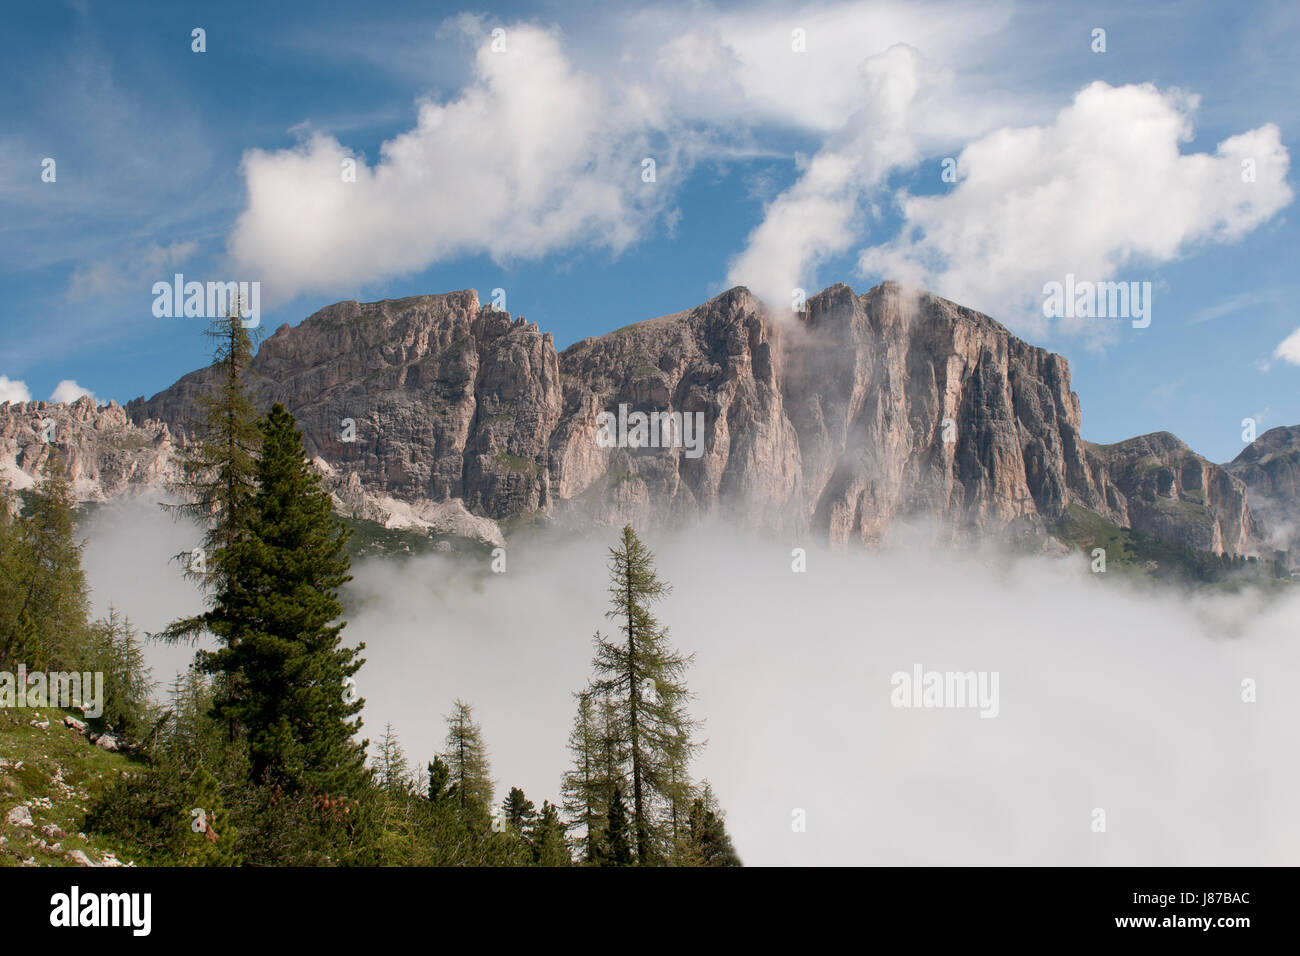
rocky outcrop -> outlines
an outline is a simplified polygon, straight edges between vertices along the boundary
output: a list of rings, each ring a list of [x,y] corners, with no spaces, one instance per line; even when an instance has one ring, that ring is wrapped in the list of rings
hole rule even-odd
[[[1294,568],[1300,560],[1300,487],[1300,426],[1271,428],[1245,448],[1232,462],[1225,466],[1226,470],[1244,483],[1248,490],[1250,507],[1272,548],[1288,553],[1288,563]]]
[[[132,422],[123,407],[112,402],[100,407],[87,395],[71,403],[32,402],[0,404],[0,481],[7,480],[17,489],[29,488],[42,475],[51,455],[58,454],[66,467],[77,500],[105,500],[132,490],[163,489],[176,474],[172,435],[164,423],[144,417]]]
[[[1089,445],[1089,455],[1102,463],[1106,482],[1119,493],[1113,496],[1117,523],[1194,549],[1218,553],[1258,555],[1263,548],[1263,535],[1247,504],[1247,486],[1223,468],[1199,456],[1169,432],[1158,432],[1110,445]]]
[[[879,540],[901,520],[930,522],[945,537],[1054,518],[1070,500],[1100,508],[1104,499],[1085,458],[1079,434],[1080,413],[1064,359],[1020,341],[988,317],[927,294],[886,283],[861,296],[839,284],[808,300],[805,314],[771,313],[744,289],[735,289],[691,311],[646,322],[572,347],[560,357],[565,379],[565,418],[551,445],[552,484],[560,498],[580,498],[596,488],[591,505],[609,521],[666,510],[673,515],[727,510],[753,525],[823,536],[836,543]],[[702,456],[692,461],[679,449],[597,449],[595,415],[623,403],[642,410],[663,409],[704,414],[706,440]]]
[[[809,299],[803,313],[771,309],[739,287],[690,310],[638,323],[556,352],[552,338],[524,320],[480,305],[474,291],[328,306],[295,327],[282,326],[262,344],[252,364],[250,387],[259,408],[281,401],[298,417],[308,448],[341,510],[392,525],[424,527],[498,543],[500,519],[539,513],[576,521],[678,523],[716,514],[746,527],[841,544],[881,541],[904,524],[922,524],[943,541],[1020,528],[1045,531],[1073,504],[1114,521],[1204,550],[1253,553],[1258,537],[1241,482],[1163,433],[1104,447],[1082,441],[1080,409],[1064,358],[1022,342],[991,318],[943,299],[887,282],[862,295],[838,284]],[[139,427],[179,433],[196,417],[212,371],[194,371],[154,398],[130,402],[125,411]],[[620,411],[672,414],[704,422],[700,443],[604,440],[601,415]]]
[[[365,491],[377,500],[387,497],[407,502],[460,500],[467,511],[495,519],[550,507],[546,446],[560,413],[560,376],[552,335],[540,333],[536,325],[479,304],[475,291],[467,291],[371,303],[343,302],[322,309],[296,327],[282,326],[261,345],[252,364],[251,389],[259,409],[280,401],[297,416],[309,457],[325,459],[340,476],[357,475]],[[214,373],[202,368],[150,400],[136,400],[126,406],[134,419],[158,418],[179,429],[198,415],[198,399]]]

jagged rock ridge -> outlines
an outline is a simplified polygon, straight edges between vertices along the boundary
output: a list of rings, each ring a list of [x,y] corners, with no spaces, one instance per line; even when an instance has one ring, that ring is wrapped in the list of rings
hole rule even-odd
[[[1168,436],[1151,436],[1101,448],[1080,439],[1081,413],[1064,358],[1023,342],[989,317],[934,296],[886,282],[862,295],[838,284],[809,299],[804,314],[772,311],[739,287],[697,307],[584,340],[557,355],[551,335],[480,303],[472,290],[371,303],[341,302],[321,310],[296,327],[283,326],[262,344],[253,363],[252,387],[259,407],[282,401],[300,419],[310,456],[320,459],[339,501],[390,519],[399,511],[496,520],[537,512],[612,523],[627,520],[679,522],[717,513],[746,526],[841,543],[879,541],[903,521],[925,521],[945,540],[1019,527],[1046,529],[1072,503],[1115,521],[1212,551],[1253,551],[1258,535],[1241,482]],[[606,448],[597,441],[599,414],[622,404],[636,410],[702,414],[705,424],[703,452],[694,458],[680,448]],[[151,399],[127,404],[133,422],[163,422],[177,433],[198,412],[197,397],[213,374],[203,368]]]

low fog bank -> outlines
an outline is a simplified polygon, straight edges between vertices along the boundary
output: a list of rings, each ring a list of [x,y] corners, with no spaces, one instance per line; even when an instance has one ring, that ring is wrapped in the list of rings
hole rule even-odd
[[[1088,573],[1086,561],[938,552],[917,544],[880,553],[827,553],[808,548],[806,573],[791,571],[793,541],[767,542],[714,527],[646,539],[674,590],[657,608],[679,650],[697,655],[687,677],[708,744],[694,762],[695,776],[713,782],[738,849],[748,864],[1295,864],[1300,857],[1300,830],[1293,811],[1300,789],[1297,755],[1300,599],[1190,594],[1170,588],[1141,590]],[[366,698],[365,733],[373,743],[390,721],[417,770],[442,746],[443,716],[456,696],[473,703],[489,748],[499,796],[520,785],[536,803],[557,799],[575,701],[589,674],[593,632],[607,631],[607,551],[617,534],[609,529],[576,539],[547,534],[510,544],[505,574],[492,574],[488,560],[436,554],[405,560],[367,559],[354,566],[347,640],[367,644],[357,689]],[[87,524],[86,565],[98,611],[112,601],[146,631],[199,606],[198,594],[168,557],[193,545],[194,532],[140,501],[106,507]],[[919,664],[927,671],[998,672],[999,712],[984,720],[976,709],[908,709],[891,707],[891,676]],[[193,655],[190,649],[148,647],[156,678],[165,683]],[[1242,680],[1257,681],[1258,702],[1242,702]],[[806,832],[791,831],[794,810],[806,811]],[[1105,833],[1092,832],[1097,807],[1105,811]]]

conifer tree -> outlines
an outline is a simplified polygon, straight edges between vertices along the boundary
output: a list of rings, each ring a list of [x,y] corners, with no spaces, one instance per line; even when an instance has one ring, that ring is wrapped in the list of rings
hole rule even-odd
[[[432,803],[439,803],[448,798],[448,791],[450,776],[450,769],[440,756],[436,756],[427,766],[427,799]]]
[[[81,564],[82,543],[75,538],[74,502],[61,455],[53,450],[43,465],[43,481],[27,493],[22,512],[7,522],[4,547],[0,555],[0,577],[4,577],[0,614],[0,665],[26,664],[31,671],[84,666],[90,662],[81,659],[86,648],[88,608],[87,589]]]
[[[479,824],[485,824],[493,799],[493,789],[487,752],[479,725],[474,721],[471,705],[459,699],[454,702],[452,713],[446,717],[448,729],[443,757],[449,769],[449,796],[464,817]]]
[[[377,813],[377,826],[379,833],[379,858],[384,865],[402,865],[410,863],[418,841],[416,816],[413,805],[416,798],[407,760],[393,727],[389,722],[378,745],[375,769],[377,789],[372,795]]]
[[[247,738],[253,779],[293,791],[323,792],[335,799],[356,796],[366,785],[365,744],[354,741],[363,701],[352,696],[347,681],[361,666],[360,650],[341,646],[342,610],[336,590],[350,578],[344,547],[348,533],[332,512],[331,501],[305,457],[293,417],[278,403],[259,424],[262,433],[256,493],[250,505],[242,534],[225,549],[224,579],[214,607],[203,615],[203,626],[219,638],[219,650],[199,653],[203,670],[228,678],[238,674],[239,683],[227,680],[218,687],[213,713],[242,727]]]
[[[90,629],[88,660],[89,668],[104,674],[103,711],[100,719],[111,731],[138,740],[150,708],[149,699],[153,683],[138,636],[130,620],[110,605],[108,616],[94,622]]]
[[[694,747],[690,736],[696,726],[684,709],[689,696],[683,677],[692,659],[676,653],[669,644],[667,628],[660,625],[649,606],[669,592],[670,586],[658,578],[651,554],[630,526],[624,526],[618,546],[611,549],[610,609],[605,616],[619,622],[620,635],[614,639],[596,635],[592,692],[609,698],[613,714],[612,734],[627,754],[622,764],[631,798],[631,826],[637,861],[643,865],[658,861],[670,844],[670,815],[674,789],[674,768],[684,768]]]
[[[523,833],[528,829],[536,816],[535,804],[527,799],[522,789],[512,786],[502,807],[505,818],[518,832]]]
[[[383,789],[391,794],[403,793],[408,787],[410,775],[408,763],[391,723],[385,725],[384,734],[379,743],[376,765],[378,782]]]
[[[603,860],[604,865],[623,866],[630,865],[633,861],[633,857],[627,812],[622,796],[621,788],[615,788],[607,816],[603,842],[607,852]]]
[[[564,774],[561,789],[563,804],[570,828],[579,832],[580,857],[590,863],[599,856],[600,820],[604,817],[612,788],[602,756],[601,730],[592,697],[589,693],[577,693],[578,706],[574,726],[569,736],[568,747],[573,759],[573,767]]]
[[[257,489],[257,458],[261,437],[256,411],[248,394],[253,342],[242,320],[242,303],[237,298],[227,315],[213,320],[205,334],[215,342],[212,367],[216,372],[213,393],[198,396],[202,418],[193,424],[181,453],[181,478],[170,487],[182,501],[164,506],[176,516],[190,518],[205,529],[201,547],[204,560],[199,566],[188,552],[177,556],[184,564],[186,576],[198,581],[213,596],[223,587],[229,550],[240,538]],[[196,642],[204,630],[203,615],[193,615],[173,622],[155,637],[167,643]]]
[[[711,787],[706,781],[691,805],[688,821],[688,840],[693,864],[712,867],[727,866],[742,866],[726,828],[723,815],[718,806]]]
[[[548,801],[544,801],[542,810],[528,835],[536,864],[550,867],[571,865],[572,861],[565,838],[565,828],[561,820],[557,807]]]

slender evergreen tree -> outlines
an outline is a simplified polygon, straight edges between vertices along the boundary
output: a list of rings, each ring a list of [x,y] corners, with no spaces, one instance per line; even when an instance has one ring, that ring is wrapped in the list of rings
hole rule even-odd
[[[526,832],[537,815],[534,803],[527,799],[521,788],[512,787],[503,803],[502,807],[505,818],[520,834]]]
[[[384,735],[379,742],[375,769],[379,784],[385,791],[394,794],[403,792],[408,789],[410,780],[410,771],[407,760],[391,723],[385,725]]]
[[[581,859],[593,863],[600,854],[601,822],[605,815],[613,788],[613,781],[609,779],[601,722],[592,695],[584,692],[576,694],[577,710],[574,725],[569,737],[568,746],[573,761],[572,766],[563,776],[561,792],[569,829],[576,834],[575,841]]]
[[[450,776],[450,769],[446,762],[439,756],[435,756],[433,760],[427,764],[427,799],[432,803],[440,803],[448,798],[448,791]]]
[[[448,728],[443,757],[449,771],[449,796],[463,816],[479,824],[485,823],[492,805],[494,788],[491,780],[488,756],[479,725],[474,721],[471,705],[459,699],[454,702],[452,712],[446,718]]]
[[[534,862],[540,866],[567,866],[572,864],[565,836],[565,828],[556,806],[545,800],[542,809],[528,835],[534,856]]]
[[[620,788],[616,788],[609,806],[604,837],[604,845],[607,851],[602,861],[603,865],[622,866],[632,865],[633,857],[627,812]]]
[[[256,490],[241,535],[221,549],[224,578],[214,607],[203,615],[202,625],[220,640],[215,652],[199,652],[203,670],[230,679],[219,683],[213,714],[242,728],[247,738],[253,779],[291,791],[323,792],[337,799],[354,796],[366,785],[365,744],[354,741],[363,701],[352,695],[347,680],[361,667],[360,650],[341,646],[342,610],[336,590],[350,578],[344,548],[348,532],[332,512],[331,501],[308,462],[292,415],[277,404],[259,425],[262,435]]]
[[[212,367],[216,373],[213,392],[198,396],[201,415],[182,445],[180,478],[170,488],[181,500],[164,506],[176,516],[191,519],[205,529],[198,562],[191,551],[176,556],[184,564],[186,576],[198,581],[212,597],[222,589],[227,571],[225,561],[235,543],[242,537],[257,489],[257,460],[261,437],[256,411],[248,392],[253,343],[242,319],[242,303],[237,298],[227,315],[213,320],[205,334],[214,342]],[[153,637],[168,643],[195,642],[205,632],[203,615],[192,615],[174,621]]]
[[[680,775],[694,747],[690,736],[697,725],[686,712],[685,705],[690,696],[683,676],[692,659],[678,654],[669,644],[667,628],[660,625],[649,607],[669,592],[670,587],[657,576],[652,555],[630,526],[624,526],[618,545],[611,549],[610,609],[605,616],[620,623],[617,638],[596,637],[592,692],[608,698],[611,714],[609,734],[623,749],[619,755],[631,797],[631,826],[637,861],[643,865],[662,861],[671,847],[671,810],[676,791],[675,773]]]

